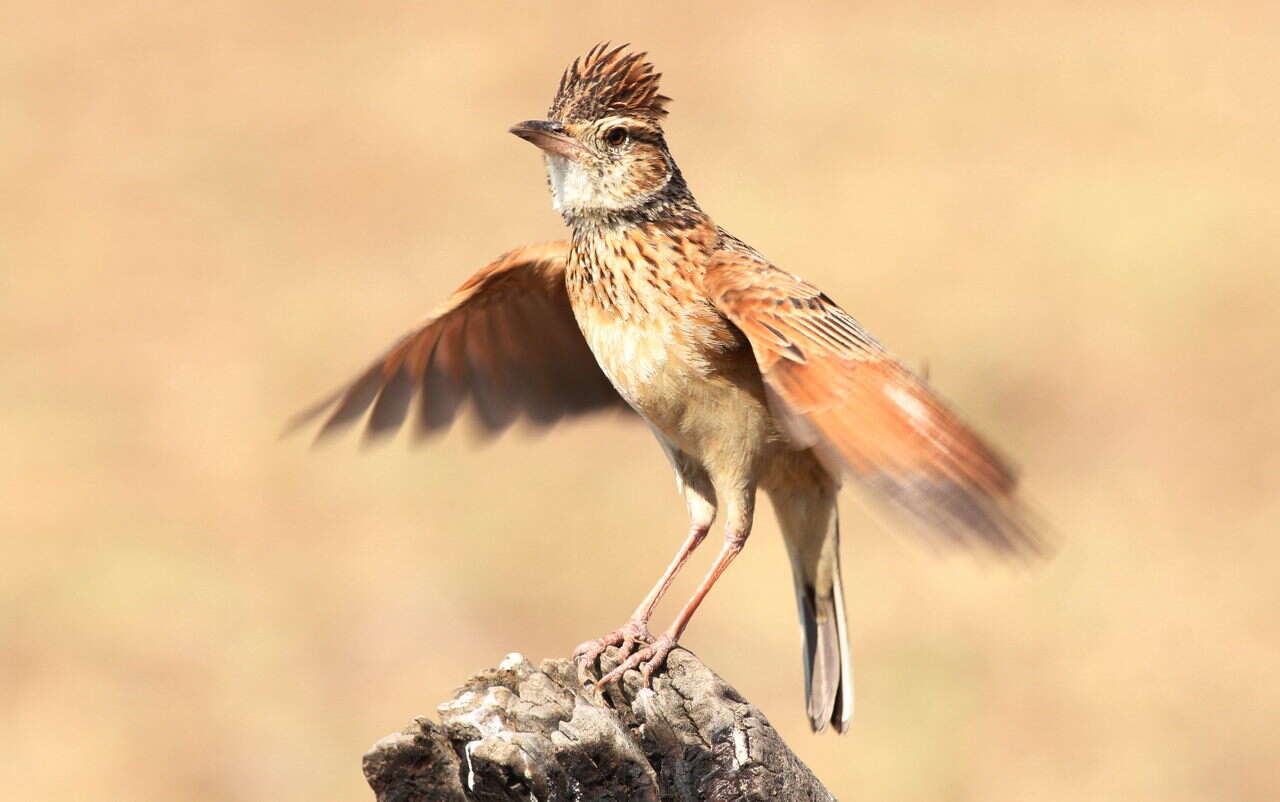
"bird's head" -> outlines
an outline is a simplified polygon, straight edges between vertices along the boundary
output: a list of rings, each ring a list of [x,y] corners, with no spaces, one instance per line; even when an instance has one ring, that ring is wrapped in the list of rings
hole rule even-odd
[[[617,215],[642,208],[682,182],[664,139],[660,121],[666,114],[665,105],[670,99],[658,92],[659,75],[642,53],[627,53],[625,45],[613,49],[599,44],[566,69],[546,120],[532,120],[513,125],[510,132],[538,146],[544,153],[555,208],[569,220],[602,215]]]

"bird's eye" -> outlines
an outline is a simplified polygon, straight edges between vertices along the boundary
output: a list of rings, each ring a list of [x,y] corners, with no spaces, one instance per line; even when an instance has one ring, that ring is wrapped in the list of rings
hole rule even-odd
[[[621,126],[617,126],[609,129],[605,134],[604,138],[606,143],[611,146],[616,147],[621,145],[628,139],[628,132],[626,128]]]

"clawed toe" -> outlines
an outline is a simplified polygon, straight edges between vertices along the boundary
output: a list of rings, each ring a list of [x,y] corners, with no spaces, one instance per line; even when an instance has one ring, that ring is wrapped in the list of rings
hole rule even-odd
[[[619,648],[619,659],[628,659],[634,652],[638,644],[647,644],[654,640],[644,621],[632,620],[600,639],[587,641],[578,645],[573,652],[575,659],[583,666],[593,666],[608,647],[615,646]]]
[[[626,671],[637,669],[641,671],[643,686],[650,687],[654,673],[663,667],[669,654],[675,645],[675,640],[666,634],[650,644],[645,646],[629,656],[622,663],[599,679],[596,684],[596,688],[602,688],[609,683],[621,680]]]
[[[599,639],[584,642],[578,645],[573,652],[574,658],[580,665],[589,666],[595,664],[599,657],[607,647],[606,639]]]

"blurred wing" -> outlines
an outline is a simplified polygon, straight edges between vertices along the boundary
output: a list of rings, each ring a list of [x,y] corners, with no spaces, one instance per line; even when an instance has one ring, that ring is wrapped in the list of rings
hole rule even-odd
[[[918,378],[892,358],[859,324],[819,290],[801,279],[747,255],[721,251],[708,269],[705,288],[715,306],[746,334],[763,375],[772,408],[798,446],[818,447],[819,453],[927,531],[965,542],[980,541],[1002,550],[1024,550],[1037,544],[1026,514],[1013,497],[1016,474]]]
[[[568,245],[562,241],[526,246],[506,254],[471,277],[443,305],[344,388],[296,416],[287,427],[290,431],[328,413],[317,437],[323,437],[357,422],[371,406],[366,434],[374,436],[391,433],[401,426],[416,395],[418,430],[428,434],[452,425],[464,403],[469,400],[484,431],[500,432],[521,416],[541,427],[568,416],[606,409],[629,409],[601,371],[573,316],[564,282]]]

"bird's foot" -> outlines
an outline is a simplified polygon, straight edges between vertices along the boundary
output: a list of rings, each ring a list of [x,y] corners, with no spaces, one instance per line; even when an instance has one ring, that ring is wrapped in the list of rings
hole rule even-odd
[[[602,688],[608,683],[621,680],[626,671],[638,668],[642,676],[643,686],[650,687],[653,673],[664,666],[668,655],[676,645],[676,639],[669,634],[664,634],[629,656],[622,663],[599,679],[596,684],[596,688]]]
[[[648,628],[646,621],[633,618],[614,631],[597,640],[590,640],[578,645],[574,650],[575,659],[583,666],[593,666],[608,646],[617,646],[620,650],[619,659],[625,659],[633,652],[638,644],[650,644],[654,639]]]

